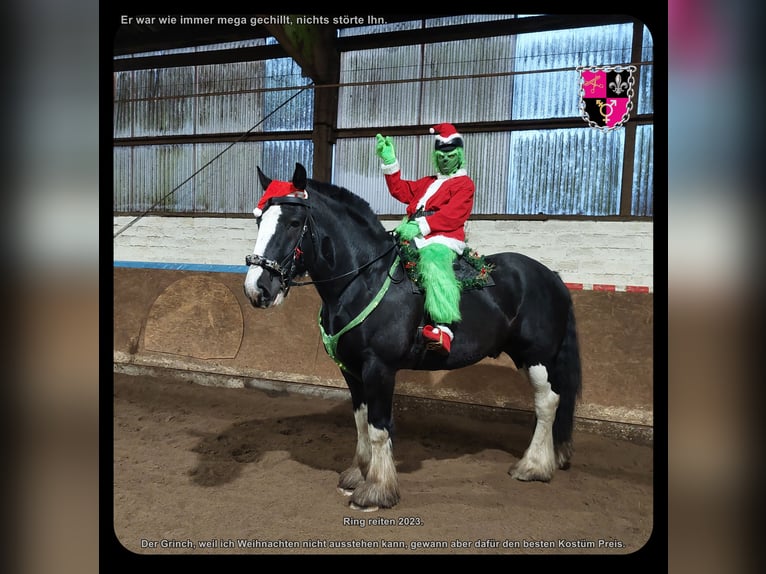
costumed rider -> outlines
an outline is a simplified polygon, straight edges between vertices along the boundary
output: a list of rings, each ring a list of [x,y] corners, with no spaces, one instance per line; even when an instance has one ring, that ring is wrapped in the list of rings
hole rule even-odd
[[[407,205],[407,216],[395,230],[400,239],[414,244],[419,250],[418,270],[425,290],[425,310],[436,325],[425,325],[423,332],[429,349],[448,354],[454,337],[451,327],[462,319],[459,306],[461,290],[453,269],[453,263],[466,247],[464,226],[472,210],[475,186],[464,168],[465,158],[462,137],[451,123],[442,123],[430,128],[430,133],[435,134],[434,164],[438,173],[413,181],[402,179],[391,136],[376,135],[376,153],[382,162],[381,166],[390,194]]]

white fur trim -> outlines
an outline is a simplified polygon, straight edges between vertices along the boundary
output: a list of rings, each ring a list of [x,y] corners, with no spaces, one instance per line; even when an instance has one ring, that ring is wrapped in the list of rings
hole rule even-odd
[[[437,330],[441,330],[444,334],[445,333],[449,336],[450,340],[454,340],[454,334],[449,327],[442,325],[437,325],[437,326],[434,330],[435,333]]]
[[[442,136],[439,134],[436,135],[435,139],[439,141],[444,143],[448,143],[453,140],[458,139],[462,139],[462,135],[458,133],[455,133],[451,135],[446,137]],[[435,133],[432,128],[430,133]]]
[[[418,217],[414,219],[417,223],[423,236],[427,236],[431,233],[431,229],[425,217]]]
[[[398,159],[392,164],[381,164],[381,168],[382,172],[386,175],[391,175],[399,171],[400,171],[400,165]]]
[[[449,179],[455,177],[463,176],[467,176],[467,172],[466,169],[462,168],[460,169],[459,169],[454,173],[450,175],[437,174],[437,179]]]
[[[256,208],[253,209],[253,215],[257,218],[261,216],[262,214],[262,210],[256,207]]]
[[[414,240],[417,248],[419,249],[426,245],[429,245],[435,243],[439,243],[455,251],[458,255],[462,254],[466,246],[465,242],[457,240],[457,239],[439,235],[435,235],[426,239],[420,236],[415,237]]]
[[[416,208],[425,208],[426,203],[432,196],[436,194],[439,189],[444,182],[444,179],[438,179],[430,184],[423,196],[419,199],[417,203]]]

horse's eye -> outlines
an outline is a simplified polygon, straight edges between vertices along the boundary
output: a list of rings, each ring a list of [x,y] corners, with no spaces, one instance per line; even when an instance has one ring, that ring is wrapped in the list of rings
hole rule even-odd
[[[296,220],[292,220],[294,221],[290,221],[289,226],[292,228],[296,228],[300,226],[300,222]]]

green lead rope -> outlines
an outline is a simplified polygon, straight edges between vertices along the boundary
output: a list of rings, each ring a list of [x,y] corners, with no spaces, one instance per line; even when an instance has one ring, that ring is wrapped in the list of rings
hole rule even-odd
[[[350,322],[335,335],[328,335],[323,327],[321,318],[322,312],[322,307],[320,306],[318,318],[318,323],[324,346],[326,351],[339,368],[347,372],[352,372],[336,357],[338,343],[341,336],[359,325],[373,312],[387,292],[391,283],[391,276],[400,261],[399,255],[397,255],[379,292],[361,312],[361,313]]]

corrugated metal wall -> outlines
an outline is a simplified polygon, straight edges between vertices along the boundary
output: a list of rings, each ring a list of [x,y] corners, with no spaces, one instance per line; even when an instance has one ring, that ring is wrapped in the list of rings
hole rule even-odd
[[[576,66],[630,63],[633,26],[626,24],[591,28],[345,52],[341,53],[341,85],[339,93],[338,128],[345,129],[428,124],[482,122],[579,117],[579,77]],[[275,112],[306,80],[291,59],[115,73],[114,138],[170,135],[243,134],[257,124],[256,133],[313,129],[313,90],[307,90]],[[623,129],[605,133],[585,127],[465,134],[467,169],[477,185],[474,214],[570,214],[598,216],[619,214],[625,136]],[[310,168],[314,151],[310,140],[237,143],[206,170],[158,205],[157,210],[185,212],[248,213],[260,194],[254,167],[259,164],[270,177],[288,179],[297,160]],[[146,210],[229,145],[192,143],[171,145],[115,146],[114,211]],[[333,180],[365,198],[379,214],[403,214],[404,207],[388,195],[374,149],[374,138],[340,137],[335,145]],[[631,214],[638,216],[653,215],[653,128],[651,124],[637,126]],[[433,135],[394,138],[404,178],[416,179],[434,172],[431,158]],[[652,113],[652,66],[641,66],[637,88],[639,113]],[[382,25],[380,30],[413,29],[495,18],[488,15],[460,19],[455,17]],[[642,50],[644,62],[653,60],[652,35],[644,28]],[[363,29],[346,29],[342,34],[351,36]]]
[[[512,213],[539,214],[611,215],[619,212],[619,195],[622,173],[622,146],[624,142],[624,130],[616,130],[605,133],[585,127],[577,129],[557,130],[539,130],[514,132],[511,137],[510,172],[508,198],[508,211]]]
[[[263,192],[258,181],[256,168],[260,166],[264,173],[275,179],[290,179],[296,161],[310,166],[313,155],[313,143],[309,140],[282,140],[266,142],[240,142],[231,147],[209,167],[190,180],[189,177],[230,145],[222,143],[179,144],[121,147],[114,148],[114,210],[120,212],[152,210],[185,213],[249,213],[256,205]],[[291,158],[292,163],[286,165],[285,158]]]
[[[630,62],[630,53],[632,34],[632,24],[525,34],[518,36],[514,58],[514,71],[523,72],[516,77],[513,93],[513,119],[534,119],[576,117],[580,115],[578,107],[580,86],[579,75],[576,71],[577,66],[606,65]]]
[[[339,91],[338,128],[344,128],[395,125],[410,125],[418,123],[420,95],[422,87],[420,82],[392,83],[401,80],[417,80],[420,76],[421,46],[404,46],[361,51],[345,52],[341,54],[341,69],[340,80],[341,84],[354,83],[369,83],[369,85],[341,87]]]
[[[636,146],[634,159],[633,190],[631,213],[638,216],[653,216],[653,155],[654,151],[652,126],[638,126],[636,134]]]
[[[255,133],[311,129],[313,121],[313,91],[307,89],[282,108],[276,109],[300,90],[296,85],[305,84],[299,69],[291,59],[284,58],[265,62],[250,62],[122,72],[115,73],[114,138],[174,135],[232,134],[239,136],[251,130]],[[256,165],[268,173],[276,174],[285,171],[285,158],[290,158],[291,170],[296,160],[311,166],[314,146],[310,140],[278,140],[262,142],[171,144],[165,145],[114,146],[114,210],[119,212],[152,210],[169,212],[232,213],[249,213],[262,193],[256,174]],[[187,179],[220,154],[214,163],[185,183]]]
[[[595,28],[557,31],[343,53],[341,83],[369,82],[374,84],[340,88],[339,128],[407,125],[452,122],[460,129],[460,123],[579,117],[580,79],[577,66],[627,64],[631,59],[633,25],[627,24]],[[578,129],[551,129],[466,135],[467,169],[477,185],[474,214],[532,214],[605,216],[619,214],[623,164],[624,130],[604,133],[585,127]],[[387,196],[374,149],[374,140],[340,139],[335,150],[335,181],[364,197],[379,214],[401,214],[402,206]],[[633,181],[633,215],[652,215],[652,191],[653,149],[650,126],[640,126],[635,157],[636,172]],[[431,163],[432,137],[394,138],[404,178],[415,179],[434,172]],[[651,67],[642,67],[639,86],[640,110],[651,113]],[[651,38],[645,29],[643,56],[652,59]],[[467,79],[441,79],[455,76],[474,76]]]

